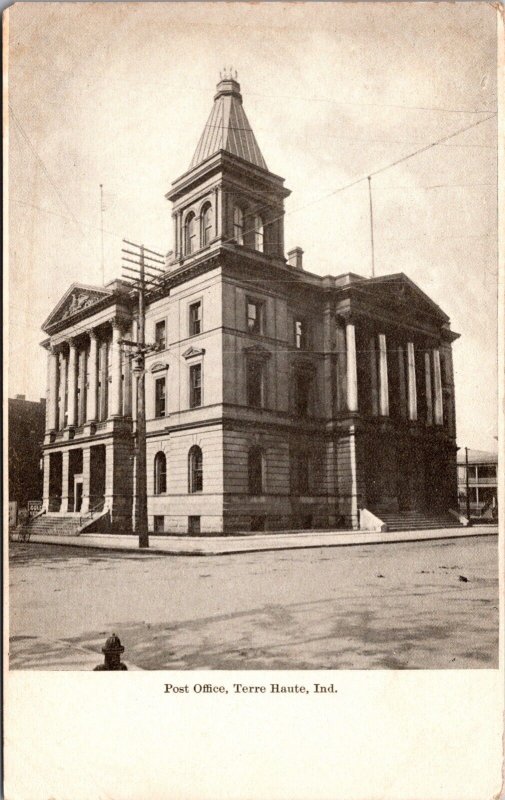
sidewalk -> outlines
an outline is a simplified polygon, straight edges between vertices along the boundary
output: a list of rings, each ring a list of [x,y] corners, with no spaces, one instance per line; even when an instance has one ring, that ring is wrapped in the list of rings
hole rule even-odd
[[[202,556],[223,555],[264,551],[379,544],[498,535],[498,526],[482,525],[468,528],[446,528],[430,530],[413,530],[388,532],[344,531],[315,531],[284,533],[268,533],[210,537],[188,536],[168,536],[151,535],[149,539],[150,545],[149,550],[141,550],[146,554],[160,554],[176,556]],[[132,551],[139,552],[137,536],[130,535],[84,534],[77,536],[55,536],[45,535],[32,535],[30,542],[92,548],[113,551]]]

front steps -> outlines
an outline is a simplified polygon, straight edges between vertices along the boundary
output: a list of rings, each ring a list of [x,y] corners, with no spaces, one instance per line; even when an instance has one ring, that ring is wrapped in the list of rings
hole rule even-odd
[[[80,515],[73,515],[55,514],[47,513],[36,517],[28,523],[25,529],[29,536],[40,534],[55,536],[74,536],[79,535],[81,527],[81,519]]]
[[[374,511],[375,515],[387,525],[387,531],[418,530],[424,530],[463,527],[463,523],[449,513],[439,512],[431,516],[425,512],[419,511],[386,512]]]

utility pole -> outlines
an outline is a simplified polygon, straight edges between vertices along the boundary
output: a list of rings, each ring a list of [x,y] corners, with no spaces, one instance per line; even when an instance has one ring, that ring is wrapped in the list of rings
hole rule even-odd
[[[104,242],[103,219],[104,208],[103,191],[103,184],[100,184],[100,203],[101,225],[101,258],[102,280],[102,284],[106,283],[105,282],[104,277]]]
[[[124,262],[135,264],[135,269],[123,263],[123,269],[134,274],[135,278],[130,275],[122,275],[138,293],[137,341],[121,340],[121,344],[130,350],[128,354],[132,361],[132,373],[137,376],[137,396],[135,494],[135,531],[139,539],[139,548],[149,548],[147,505],[146,451],[145,374],[145,354],[157,349],[156,344],[146,345],[145,338],[145,297],[147,288],[154,289],[159,283],[164,271],[153,264],[164,264],[163,255],[157,252],[123,239],[128,248],[122,248]]]
[[[465,458],[466,480],[466,515],[469,522],[470,520],[470,504],[469,481],[469,472],[468,451],[468,447],[465,447]]]

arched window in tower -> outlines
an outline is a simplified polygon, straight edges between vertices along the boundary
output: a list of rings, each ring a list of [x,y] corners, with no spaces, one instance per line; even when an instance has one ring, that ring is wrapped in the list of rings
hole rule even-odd
[[[167,490],[167,484],[166,477],[167,479],[166,466],[166,456],[164,452],[160,451],[156,455],[154,461],[154,494],[158,495],[161,494],[165,494]]]
[[[258,214],[254,218],[253,228],[254,226],[254,249],[260,252],[264,252],[264,227],[262,218]]]
[[[185,224],[185,254],[187,255],[192,253],[196,251],[196,218],[194,213],[190,213],[186,219]]]
[[[201,241],[201,246],[206,247],[210,243],[212,236],[212,208],[210,203],[208,203],[202,208],[201,219],[201,233],[200,237]]]
[[[203,488],[203,458],[201,448],[195,445],[190,448],[188,456],[188,489],[189,493],[201,492]]]
[[[244,217],[243,210],[238,206],[234,206],[233,225],[233,235],[235,240],[237,244],[242,245],[244,244]]]

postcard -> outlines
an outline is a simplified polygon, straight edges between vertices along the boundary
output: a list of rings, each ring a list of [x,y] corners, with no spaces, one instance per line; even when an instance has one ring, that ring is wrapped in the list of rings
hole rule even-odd
[[[5,797],[12,800],[481,800],[503,796],[503,251],[499,257],[503,131],[503,10],[487,3],[20,2],[4,11],[5,321],[4,467]]]

